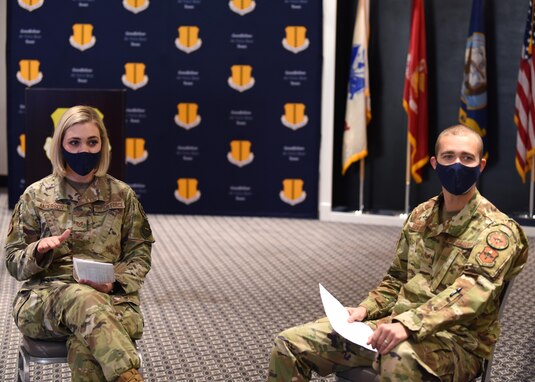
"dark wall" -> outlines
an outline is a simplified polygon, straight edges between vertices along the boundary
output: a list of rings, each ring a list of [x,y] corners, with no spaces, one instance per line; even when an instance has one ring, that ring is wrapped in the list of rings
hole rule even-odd
[[[411,0],[372,0],[370,12],[370,32],[369,59],[372,107],[372,121],[368,128],[368,155],[365,169],[364,202],[366,210],[375,212],[404,210],[407,119],[402,106],[404,74],[409,38]],[[529,185],[522,183],[515,167],[516,127],[513,120],[517,76],[528,5],[528,1],[512,1],[486,0],[488,97],[489,119],[487,130],[489,149],[488,164],[479,184],[479,190],[502,211],[514,215],[528,212]],[[472,2],[465,0],[425,0],[429,78],[429,146],[432,156],[436,135],[445,128],[458,122],[458,114],[465,48]],[[353,166],[345,177],[341,176],[341,146],[351,43],[357,0],[338,1],[335,116],[333,180],[333,208],[337,210],[355,210],[358,206],[358,164]],[[412,182],[410,196],[410,208],[440,192],[440,185],[429,163],[423,170],[423,182],[418,185]]]

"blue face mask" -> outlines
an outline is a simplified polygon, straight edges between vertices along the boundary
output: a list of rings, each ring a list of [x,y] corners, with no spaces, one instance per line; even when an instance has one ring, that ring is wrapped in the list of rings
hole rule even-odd
[[[62,150],[64,159],[69,167],[76,173],[81,176],[84,176],[88,174],[97,167],[101,157],[101,152],[95,153],[84,152],[76,153],[71,153],[67,151],[63,148]]]
[[[460,163],[456,163],[449,165],[441,165],[438,161],[435,170],[443,187],[449,192],[454,195],[461,195],[466,193],[478,180],[480,173],[480,166],[470,167],[464,165]]]

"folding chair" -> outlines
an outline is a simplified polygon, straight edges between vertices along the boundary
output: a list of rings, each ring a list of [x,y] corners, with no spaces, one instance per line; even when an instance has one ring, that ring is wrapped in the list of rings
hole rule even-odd
[[[336,382],[372,382],[379,381],[379,376],[372,367],[357,367],[341,372],[336,373]],[[492,362],[493,360],[493,353],[489,359],[484,360],[482,367],[482,372],[479,381],[482,382],[490,382]],[[505,305],[506,300],[510,292],[513,282],[512,280],[506,282],[500,296],[500,304],[498,316],[501,319]]]
[[[30,382],[30,362],[34,362],[43,365],[61,363],[67,363],[67,352],[66,339],[52,340],[45,340],[33,339],[23,335],[19,350],[18,361],[18,366],[16,380],[18,382]],[[136,345],[137,352],[140,359],[140,367],[139,372],[141,373],[142,360],[142,355]]]

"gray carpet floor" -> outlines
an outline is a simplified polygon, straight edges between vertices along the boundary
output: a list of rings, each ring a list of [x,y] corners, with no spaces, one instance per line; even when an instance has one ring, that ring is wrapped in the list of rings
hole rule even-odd
[[[145,318],[145,334],[139,345],[144,357],[144,377],[149,381],[265,381],[270,350],[273,337],[285,328],[321,317],[323,313],[317,283],[322,284],[345,305],[353,305],[364,297],[367,291],[378,283],[390,263],[399,233],[399,228],[291,219],[162,215],[148,215],[157,241],[153,250],[153,266],[142,292],[142,306]],[[535,267],[531,258],[525,270],[515,282],[504,313],[502,335],[495,353],[492,381],[535,381],[535,296],[534,285]],[[0,267],[0,381],[13,381],[16,370],[17,349],[20,337],[11,317],[11,303],[19,284],[7,273],[3,263]],[[33,381],[70,381],[67,365],[32,366]],[[0,244],[2,249],[10,216],[5,192],[0,190]],[[333,378],[317,378],[316,381],[333,381]],[[530,247],[535,249],[535,241],[530,239]]]

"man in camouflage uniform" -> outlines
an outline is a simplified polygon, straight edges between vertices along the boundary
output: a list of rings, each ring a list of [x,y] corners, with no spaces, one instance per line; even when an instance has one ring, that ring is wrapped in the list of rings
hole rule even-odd
[[[486,163],[482,157],[483,145],[479,134],[463,126],[454,126],[443,131],[438,138],[431,164],[442,182],[442,193],[415,208],[405,223],[397,246],[396,255],[386,275],[381,282],[357,308],[347,308],[350,314],[349,321],[363,321],[375,330],[367,341],[378,351],[375,353],[348,341],[334,332],[327,318],[283,331],[277,336],[272,350],[268,381],[308,381],[313,370],[323,376],[357,366],[373,366],[380,376],[380,381],[470,381],[480,373],[483,359],[489,358],[499,335],[498,311],[500,294],[505,282],[510,280],[522,270],[527,260],[528,244],[522,229],[511,219],[499,211],[477,191],[475,184]]]
[[[74,382],[110,381],[143,381],[139,373],[140,361],[133,341],[142,337],[143,319],[140,308],[139,291],[151,266],[151,246],[154,241],[147,218],[133,190],[126,184],[108,175],[95,176],[95,171],[84,177],[71,177],[72,169],[67,165],[66,176],[58,175],[57,163],[52,159],[55,173],[29,186],[15,206],[6,242],[6,263],[9,273],[18,280],[25,281],[15,299],[13,313],[16,325],[24,335],[38,339],[67,338],[68,360]],[[113,264],[116,281],[112,284],[98,284],[85,280],[76,281],[73,275],[73,256]],[[100,118],[87,106],[66,112],[60,124],[66,136],[76,130],[73,126],[97,125],[99,129],[90,131],[91,138],[100,133],[100,147],[108,148],[108,140]],[[83,128],[81,136],[76,136],[81,146],[85,137]],[[59,137],[56,142],[62,142],[63,137]]]

